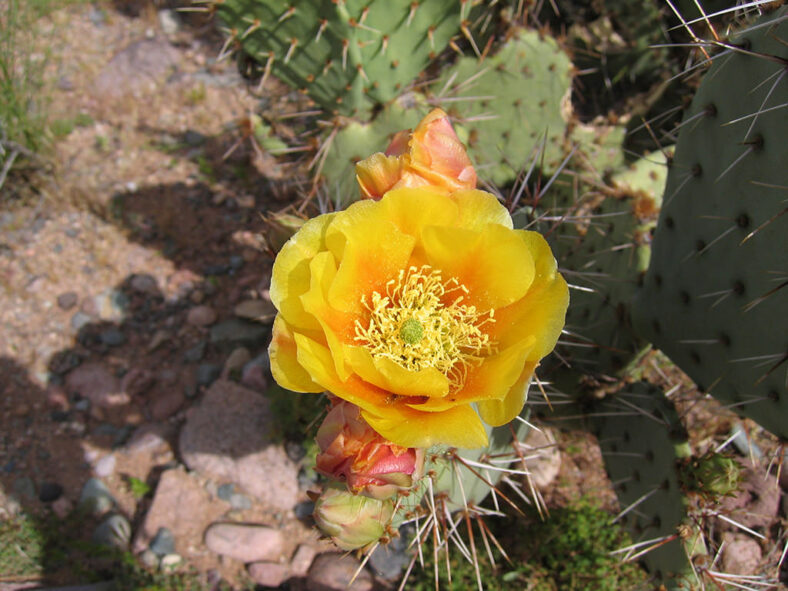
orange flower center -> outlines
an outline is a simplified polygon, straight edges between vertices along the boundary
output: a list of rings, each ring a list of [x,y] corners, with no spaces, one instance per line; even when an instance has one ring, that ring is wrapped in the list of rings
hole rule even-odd
[[[416,371],[428,368],[436,368],[448,378],[451,392],[463,387],[469,367],[480,364],[483,359],[494,351],[494,345],[482,328],[486,323],[494,322],[494,310],[482,314],[473,306],[462,303],[469,290],[454,278],[444,281],[439,271],[426,264],[420,268],[414,267],[399,272],[398,277],[387,282],[384,293],[374,291],[370,298],[362,297],[361,302],[370,314],[366,326],[357,320],[355,326],[355,340],[368,348],[374,357],[390,359],[406,369]]]

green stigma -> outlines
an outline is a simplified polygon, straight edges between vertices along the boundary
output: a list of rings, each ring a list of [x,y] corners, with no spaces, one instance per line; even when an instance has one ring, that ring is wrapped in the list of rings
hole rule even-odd
[[[404,321],[401,326],[399,333],[400,337],[406,344],[413,345],[419,342],[422,338],[424,334],[424,330],[422,324],[415,318],[411,317]]]

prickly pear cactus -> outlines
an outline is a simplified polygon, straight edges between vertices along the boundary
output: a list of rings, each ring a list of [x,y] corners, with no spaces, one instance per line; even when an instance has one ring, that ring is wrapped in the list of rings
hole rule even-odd
[[[731,41],[742,50],[718,56],[705,77],[685,117],[667,183],[661,215],[653,241],[651,264],[635,304],[636,327],[691,377],[699,387],[783,438],[788,437],[788,396],[786,392],[786,287],[788,218],[784,214],[788,177],[785,146],[788,135],[788,80],[786,71],[788,24],[785,7]]]
[[[631,316],[631,300],[638,282],[648,266],[650,251],[650,230],[654,225],[660,206],[659,200],[666,175],[665,155],[658,152],[646,156],[611,177],[611,185],[603,189],[592,189],[583,182],[578,188],[559,185],[547,192],[540,203],[553,221],[539,228],[547,235],[562,271],[572,287],[571,302],[567,315],[566,334],[557,348],[558,357],[545,364],[550,380],[557,381],[564,391],[574,392],[582,379],[589,375],[614,377],[634,360],[646,343],[633,331]],[[561,376],[553,373],[559,357],[570,367],[558,370]],[[515,222],[522,224],[518,215]]]
[[[470,450],[439,447],[428,450],[425,467],[425,476],[407,496],[399,499],[392,524],[396,528],[404,521],[423,511],[435,511],[439,517],[448,512],[469,510],[477,506],[489,496],[493,487],[498,485],[506,471],[520,471],[524,469],[515,442],[525,440],[531,427],[524,422],[516,420],[509,424],[497,427],[485,426],[490,444],[483,448]],[[526,419],[529,413],[526,408],[521,415]],[[492,457],[497,461],[494,465],[489,461]]]
[[[434,100],[452,115],[458,135],[466,145],[480,177],[500,186],[512,181],[531,159],[539,158],[544,173],[556,170],[564,155],[564,137],[571,108],[569,100],[572,66],[568,56],[551,37],[543,37],[536,31],[520,30],[493,56],[481,61],[473,57],[460,58],[453,67],[446,69],[432,88]]]
[[[365,114],[377,103],[383,103],[403,92],[433,58],[443,50],[454,35],[460,32],[461,23],[470,4],[467,0],[424,0],[417,2],[406,0],[375,1],[369,0],[323,0],[312,2],[295,2],[288,0],[224,0],[215,4],[220,19],[228,29],[229,43],[236,43],[261,67],[295,88],[304,91],[328,112],[349,115]]]
[[[321,172],[325,188],[337,208],[347,206],[349,202],[358,199],[358,188],[355,176],[355,163],[373,153],[384,151],[394,134],[403,129],[414,128],[429,110],[428,106],[411,95],[387,105],[370,123],[351,122],[329,135],[323,140],[329,144],[324,148],[328,150]]]
[[[631,551],[632,556],[652,545],[657,546],[643,556],[643,560],[656,584],[665,584],[667,589],[691,589],[693,578],[689,559],[706,552],[705,547],[692,533],[692,528],[685,523],[687,503],[679,477],[678,460],[689,456],[689,445],[675,409],[659,388],[643,381],[629,386],[625,390],[606,398],[595,407],[592,416],[592,427],[599,440],[607,472],[614,484],[622,508],[618,518],[630,529],[635,542],[663,538],[670,540],[660,546],[655,542]]]

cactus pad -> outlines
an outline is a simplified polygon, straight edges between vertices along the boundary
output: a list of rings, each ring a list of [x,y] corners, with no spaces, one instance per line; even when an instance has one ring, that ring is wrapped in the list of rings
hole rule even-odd
[[[468,147],[468,151],[480,177],[500,186],[515,179],[521,169],[526,168],[530,160],[538,156],[543,163],[542,169],[545,174],[556,169],[564,156],[564,137],[571,107],[569,101],[572,66],[568,56],[552,38],[542,38],[538,32],[523,30],[514,35],[497,54],[481,62],[473,57],[460,58],[454,66],[447,69],[432,87],[435,100],[455,118],[458,136]],[[539,152],[544,140],[543,161]]]
[[[786,74],[788,27],[785,8],[731,42],[747,49],[718,56],[705,77],[685,117],[667,183],[660,220],[654,238],[650,268],[635,303],[637,329],[661,349],[703,389],[781,437],[788,437],[788,396],[786,392],[786,364],[788,345],[785,328],[788,257],[785,238],[788,233],[788,216],[784,216],[787,180],[784,138],[788,137],[788,78]]]
[[[678,532],[685,531],[686,501],[681,488],[676,460],[689,456],[689,445],[674,408],[659,388],[643,381],[628,386],[625,391],[606,398],[595,409],[598,414],[593,421],[602,451],[607,471],[616,489],[622,509],[620,520],[628,526],[636,542],[676,535],[671,540],[645,554],[643,560],[655,581],[669,585],[668,589],[688,589],[692,573],[687,557],[705,553],[704,545],[696,540],[686,541]]]
[[[431,0],[393,0],[386,2],[363,0],[292,2],[288,0],[225,0],[214,2],[220,18],[229,31],[230,41],[240,45],[245,53],[261,66],[291,86],[307,93],[326,111],[344,115],[365,114],[376,104],[386,102],[404,91],[434,56],[445,48],[452,36],[458,33],[467,2]]]

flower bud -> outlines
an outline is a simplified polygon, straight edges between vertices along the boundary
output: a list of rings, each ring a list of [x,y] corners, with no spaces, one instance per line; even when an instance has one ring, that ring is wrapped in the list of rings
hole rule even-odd
[[[346,483],[352,493],[380,499],[390,498],[400,490],[409,490],[422,474],[424,462],[424,450],[397,446],[376,433],[361,417],[358,406],[340,400],[328,413],[317,433],[316,438],[320,452],[316,459],[316,470],[332,479]]]
[[[386,526],[390,523],[394,509],[392,499],[380,500],[361,495],[354,495],[343,487],[333,486],[325,489],[315,503],[313,516],[318,527],[325,535],[329,536],[338,547],[344,550],[354,550],[374,543],[384,534]]]
[[[428,186],[445,189],[449,192],[464,189],[475,189],[477,180],[476,173],[445,112],[435,108],[419,124],[413,132],[401,131],[395,135],[385,153],[376,153],[356,165],[357,178],[363,198],[379,199],[387,192],[395,188]]]

